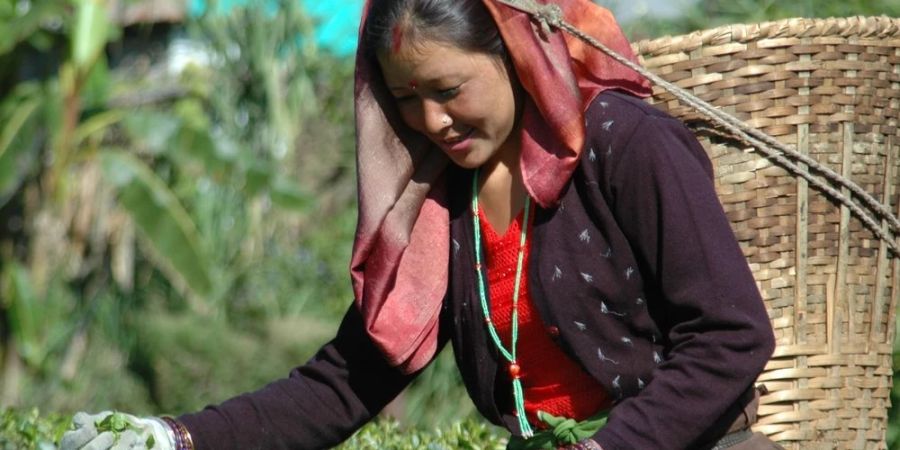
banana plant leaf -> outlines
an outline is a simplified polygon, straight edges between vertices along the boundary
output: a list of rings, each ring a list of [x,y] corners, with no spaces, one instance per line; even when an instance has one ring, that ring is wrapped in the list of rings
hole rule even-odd
[[[80,73],[86,74],[102,51],[105,45],[110,26],[106,2],[102,0],[80,0],[77,4],[75,26],[72,32],[72,60]]]
[[[34,98],[25,100],[17,106],[0,130],[0,206],[4,205],[10,197],[19,187],[29,172],[28,163],[36,158],[28,154],[29,150],[34,150],[34,147],[16,139],[36,115],[39,110],[41,103],[39,99]]]
[[[112,126],[123,120],[127,116],[128,112],[121,110],[110,110],[95,115],[86,120],[77,127],[75,131],[75,140],[76,146],[81,145],[84,141],[90,137],[104,132]]]
[[[116,187],[121,204],[128,212],[154,251],[152,256],[163,272],[177,287],[183,283],[196,294],[202,297],[208,297],[212,290],[209,258],[203,250],[203,240],[193,220],[174,194],[166,185],[145,163],[124,151],[104,150],[100,154],[104,177]]]
[[[10,330],[18,352],[27,365],[37,368],[43,360],[46,352],[41,343],[38,322],[40,315],[38,301],[27,270],[14,261],[7,261],[2,275],[3,279],[3,287],[4,307],[8,310]]]
[[[34,45],[34,40],[44,36],[40,26],[53,17],[61,17],[65,12],[67,2],[59,1],[34,1],[29,3],[30,8],[23,14],[18,12],[16,6],[3,11],[3,15],[0,19],[0,55],[4,55],[10,52],[19,44],[24,41],[31,41]]]

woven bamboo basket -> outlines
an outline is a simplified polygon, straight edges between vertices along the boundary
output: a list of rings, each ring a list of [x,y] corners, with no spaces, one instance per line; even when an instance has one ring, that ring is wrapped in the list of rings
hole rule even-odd
[[[759,381],[770,391],[762,398],[757,429],[790,449],[883,449],[892,382],[892,343],[895,332],[895,312],[900,290],[900,260],[889,248],[898,236],[885,216],[876,219],[886,238],[881,238],[833,195],[744,144],[723,135],[700,114],[683,104],[667,91],[656,86],[651,103],[690,124],[714,162],[718,192],[768,308],[779,346]],[[895,216],[900,214],[900,18],[855,18],[822,20],[796,19],[746,26],[738,25],[637,43],[635,48],[646,68],[760,130],[860,186]],[[860,202],[847,188],[819,176],[852,202]],[[812,174],[816,165],[798,164]]]

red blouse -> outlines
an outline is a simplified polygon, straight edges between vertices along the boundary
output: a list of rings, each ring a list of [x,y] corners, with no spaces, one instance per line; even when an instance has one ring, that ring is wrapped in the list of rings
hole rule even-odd
[[[554,415],[583,420],[610,406],[611,400],[602,386],[571,358],[567,356],[554,341],[559,332],[555,327],[545,327],[530,298],[527,279],[530,244],[530,234],[526,242],[519,292],[517,357],[524,394],[525,408],[530,423],[540,428],[547,428],[536,416],[538,410]],[[523,212],[514,220],[503,236],[499,236],[492,228],[481,209],[479,210],[490,295],[491,319],[505,347],[509,349],[511,334],[513,298]]]

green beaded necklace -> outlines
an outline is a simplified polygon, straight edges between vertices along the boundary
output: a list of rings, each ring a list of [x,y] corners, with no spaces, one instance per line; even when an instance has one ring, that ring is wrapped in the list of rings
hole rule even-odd
[[[512,380],[513,393],[516,415],[521,432],[524,438],[530,438],[534,434],[532,428],[528,422],[524,407],[524,395],[520,375],[520,368],[517,363],[516,354],[518,335],[518,308],[519,292],[527,234],[530,206],[530,197],[526,196],[524,208],[524,222],[521,230],[517,261],[516,277],[513,296],[511,345],[509,351],[504,347],[491,320],[490,309],[487,299],[484,269],[482,265],[482,253],[478,198],[478,186],[479,172],[477,168],[473,177],[472,196],[472,208],[474,227],[476,270],[478,277],[478,284],[480,301],[489,333],[494,343],[502,355],[509,363],[508,369]]]

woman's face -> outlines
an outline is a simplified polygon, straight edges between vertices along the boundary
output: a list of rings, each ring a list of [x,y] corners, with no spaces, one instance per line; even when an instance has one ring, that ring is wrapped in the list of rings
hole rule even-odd
[[[505,64],[495,56],[464,50],[448,44],[427,40],[401,45],[392,52],[381,54],[378,58],[387,87],[395,98],[404,122],[411,128],[425,135],[441,149],[457,165],[467,168],[479,167],[487,162],[519,150],[516,97],[513,80]]]

